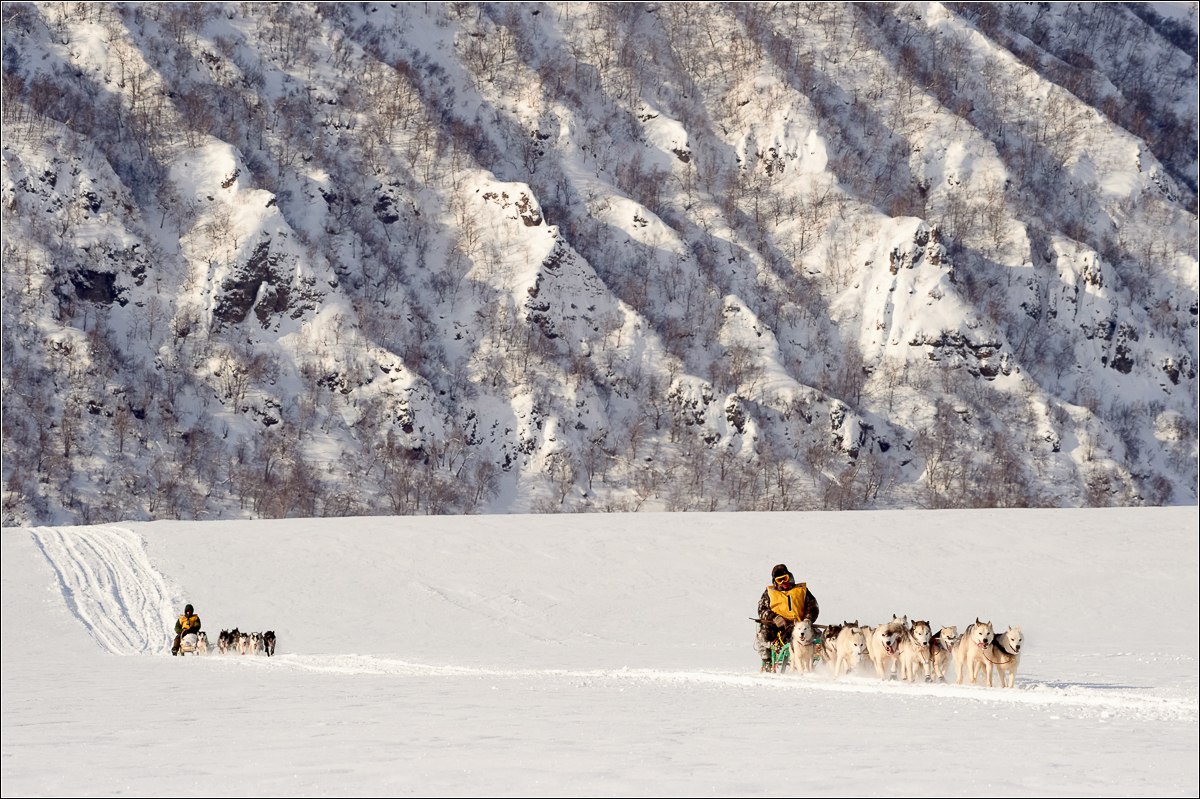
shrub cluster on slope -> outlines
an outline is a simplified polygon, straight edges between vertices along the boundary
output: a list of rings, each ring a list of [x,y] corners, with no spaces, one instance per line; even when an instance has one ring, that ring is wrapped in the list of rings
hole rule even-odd
[[[632,509],[709,510],[1194,503],[1197,440],[1196,61],[1176,27],[1135,4],[1050,5],[954,4],[96,4],[11,3],[5,5],[3,95],[4,523],[133,519]]]

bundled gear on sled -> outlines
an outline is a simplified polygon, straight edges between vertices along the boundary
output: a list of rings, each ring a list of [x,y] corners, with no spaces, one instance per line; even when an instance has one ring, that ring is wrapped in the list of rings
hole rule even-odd
[[[793,628],[797,622],[805,620],[815,622],[820,611],[816,598],[804,583],[796,583],[794,577],[785,564],[778,564],[772,569],[770,582],[760,598],[757,609],[757,628],[755,646],[761,660],[761,670],[773,672],[783,670],[789,660]]]
[[[189,603],[185,606],[184,611],[178,618],[175,625],[175,636],[172,646],[172,656],[194,652],[198,654],[201,643],[199,636],[201,631],[201,620],[194,612],[193,606]]]

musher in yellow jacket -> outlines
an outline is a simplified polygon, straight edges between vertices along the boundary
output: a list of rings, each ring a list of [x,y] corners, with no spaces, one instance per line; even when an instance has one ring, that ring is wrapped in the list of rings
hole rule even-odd
[[[201,629],[201,622],[199,616],[195,614],[192,604],[187,604],[184,609],[184,613],[179,616],[175,626],[175,636],[172,647],[172,655],[178,655],[181,644],[182,637],[191,634],[198,634]]]
[[[815,623],[819,613],[819,607],[816,599],[805,583],[796,583],[792,574],[785,564],[778,564],[771,571],[772,580],[759,600],[757,615],[759,621],[756,639],[756,648],[762,661],[762,670],[771,670],[771,649],[777,642],[790,642],[793,628],[796,622],[806,620]]]

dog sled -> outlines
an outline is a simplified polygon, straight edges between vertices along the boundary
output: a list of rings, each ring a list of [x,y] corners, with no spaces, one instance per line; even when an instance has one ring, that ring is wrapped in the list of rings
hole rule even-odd
[[[178,654],[182,656],[187,654],[204,655],[208,654],[208,650],[206,641],[200,638],[197,634],[191,633],[181,636],[180,643]]]
[[[773,673],[783,673],[792,669],[791,660],[791,643],[777,639],[771,646],[769,652],[770,659],[768,663],[764,665],[763,670]]]
[[[797,670],[792,657],[792,642],[783,638],[782,633],[777,633],[775,639],[771,644],[768,651],[769,659],[762,667],[762,672],[777,673],[783,673]],[[812,625],[813,633],[812,644],[814,648],[813,661],[820,662],[820,652],[823,645],[825,626]],[[764,624],[761,620],[751,617],[751,620],[761,625]]]

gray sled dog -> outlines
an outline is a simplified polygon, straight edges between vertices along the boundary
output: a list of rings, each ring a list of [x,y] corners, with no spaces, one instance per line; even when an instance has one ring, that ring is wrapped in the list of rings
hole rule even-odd
[[[939,682],[945,682],[950,660],[955,647],[959,639],[957,626],[943,626],[933,637],[931,641],[931,649],[933,672],[932,680]]]
[[[812,623],[807,620],[802,620],[795,623],[793,627],[790,650],[790,659],[789,666],[792,671],[811,672],[813,668],[816,651],[815,640],[815,633]]]
[[[899,645],[899,653],[900,675],[903,680],[912,682],[918,680],[918,673],[925,682],[933,679],[932,647],[931,643],[933,634],[930,622],[923,621],[913,621],[910,629],[906,631]]]
[[[865,629],[868,655],[874,665],[878,679],[892,676],[897,670],[900,643],[907,631],[908,625],[907,615],[901,617],[894,615],[892,620],[885,624]]]
[[[1023,635],[1019,625],[1008,627],[1005,633],[996,636],[993,640],[988,659],[990,663],[988,681],[988,685],[992,686],[991,673],[991,668],[994,668],[1001,687],[1013,688],[1015,684],[1015,678],[1020,659],[1021,651],[1023,644]]]
[[[983,622],[978,619],[967,627],[955,648],[954,654],[957,677],[957,684],[961,684],[969,672],[971,684],[975,684],[977,676],[985,678],[987,685],[991,685],[991,671],[988,657],[995,636],[991,622]]]
[[[819,648],[818,654],[820,658],[828,667],[832,668],[836,661],[837,649],[837,638],[840,631],[844,625],[834,624],[824,626],[822,637],[822,642]]]
[[[240,632],[236,627],[232,631],[228,630],[222,629],[219,635],[217,647],[220,654],[226,654],[234,650],[240,637]]]

